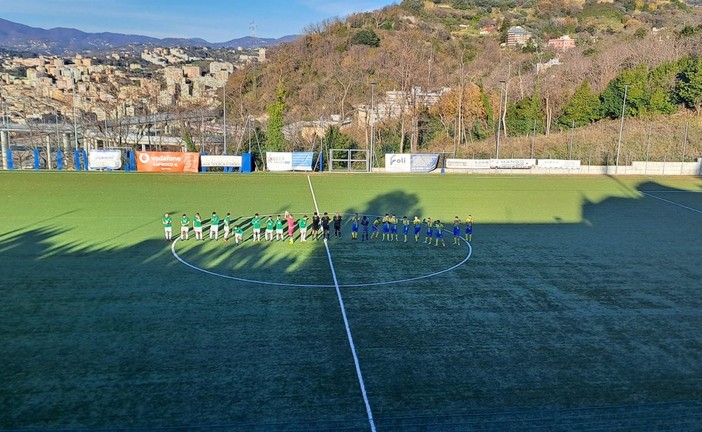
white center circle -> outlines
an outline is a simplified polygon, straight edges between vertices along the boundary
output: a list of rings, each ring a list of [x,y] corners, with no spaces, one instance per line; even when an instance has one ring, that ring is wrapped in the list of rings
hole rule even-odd
[[[179,262],[192,269],[209,275],[226,279],[263,285],[312,288],[334,288],[335,284],[305,284],[278,282],[244,278],[220,273],[202,268],[187,261],[179,255],[176,250],[176,246],[180,239],[178,236],[171,244],[171,250],[172,254]],[[375,286],[398,284],[431,278],[454,270],[469,261],[472,255],[472,244],[462,237],[459,237],[460,241],[466,246],[467,253],[460,262],[441,270],[409,278],[385,281],[349,284],[339,284],[340,288],[362,287]],[[453,234],[446,230],[442,230],[443,232]]]

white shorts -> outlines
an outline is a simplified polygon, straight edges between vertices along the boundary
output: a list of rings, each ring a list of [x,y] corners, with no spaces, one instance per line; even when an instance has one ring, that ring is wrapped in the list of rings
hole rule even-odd
[[[170,233],[172,232],[172,227],[164,227],[165,231],[165,232]]]
[[[202,233],[202,227],[194,227],[193,230],[194,228],[194,232],[198,233]]]
[[[254,228],[253,231],[253,233],[259,234],[260,232],[260,228]]]
[[[307,228],[300,228],[299,231],[300,229],[300,233],[305,233],[307,232]]]
[[[280,229],[276,229],[276,233],[278,234],[282,234],[283,233],[283,229],[282,228]]]
[[[181,228],[181,232],[187,232],[189,231],[189,227],[187,226],[182,226]]]

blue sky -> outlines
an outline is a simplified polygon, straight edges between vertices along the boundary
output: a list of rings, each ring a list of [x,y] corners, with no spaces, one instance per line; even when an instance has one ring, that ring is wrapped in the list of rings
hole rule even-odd
[[[251,25],[255,21],[256,37],[279,37],[291,34],[300,34],[306,26],[335,16],[343,17],[354,12],[373,10],[395,3],[393,0],[169,0],[17,0],[0,2],[0,18],[30,26],[48,29],[58,27],[74,28],[87,32],[109,32],[144,35],[161,38],[170,37],[202,38],[212,42],[222,42],[252,34]]]

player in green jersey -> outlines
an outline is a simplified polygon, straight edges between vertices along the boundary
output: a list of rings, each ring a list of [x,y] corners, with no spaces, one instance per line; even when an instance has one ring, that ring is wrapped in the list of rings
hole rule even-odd
[[[169,213],[165,213],[163,217],[162,218],[162,223],[164,227],[165,240],[167,241],[171,241],[172,237],[172,219]]]
[[[299,231],[300,231],[301,242],[306,242],[308,220],[308,218],[305,214],[298,222]]]
[[[279,241],[284,239],[283,234],[283,221],[281,217],[281,215],[277,215],[277,217],[275,221],[275,225],[276,239],[277,240]]]
[[[196,213],[193,220],[193,227],[196,241],[199,240],[205,240],[203,239],[202,230],[202,219],[199,213]]]
[[[236,245],[237,245],[242,242],[243,242],[243,236],[244,232],[242,228],[239,226],[234,226],[233,230],[234,234],[234,238]]]
[[[224,242],[228,242],[228,239],[230,234],[231,214],[227,213],[224,219],[223,224],[223,231],[224,229],[223,240]]]
[[[260,232],[262,223],[262,219],[260,218],[258,213],[255,213],[254,217],[251,220],[251,224],[253,231],[253,241],[261,241]]]
[[[210,240],[218,240],[219,228],[220,223],[220,219],[219,215],[215,214],[217,213],[213,211],[210,220],[210,231],[209,236]]]
[[[273,220],[271,216],[268,216],[267,221],[266,219],[265,240],[268,241],[273,241],[274,239],[275,222]]]
[[[180,235],[181,239],[186,240],[190,239],[189,238],[189,232],[190,218],[184,213],[181,218],[180,225],[181,223],[181,228]]]

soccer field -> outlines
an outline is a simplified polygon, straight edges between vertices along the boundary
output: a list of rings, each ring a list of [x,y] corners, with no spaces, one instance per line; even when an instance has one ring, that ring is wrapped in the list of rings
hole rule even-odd
[[[460,431],[702,431],[702,181],[698,178],[548,176],[259,174],[156,175],[116,173],[0,172],[0,214],[5,222],[0,234],[0,430],[13,430]],[[328,241],[252,243],[249,222],[254,213],[309,215],[316,211],[344,214],[343,238]],[[349,218],[354,214],[432,217],[444,222],[446,247],[415,243],[411,231],[408,243],[351,240]],[[247,228],[243,245],[211,241],[164,241],[161,215],[171,212],[177,237],[181,213],[200,213],[206,220],[214,210]],[[473,241],[453,245],[452,218],[475,217]]]

